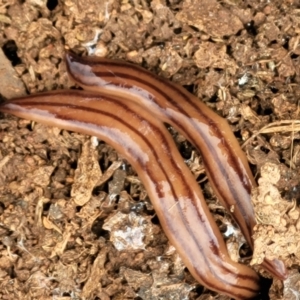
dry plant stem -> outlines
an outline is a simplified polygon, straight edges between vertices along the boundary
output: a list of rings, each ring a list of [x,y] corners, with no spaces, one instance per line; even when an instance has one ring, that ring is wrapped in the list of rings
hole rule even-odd
[[[279,121],[268,124],[260,129],[259,131],[255,133],[247,140],[243,143],[242,148],[243,148],[256,137],[260,134],[272,133],[277,132],[295,132],[300,130],[300,121],[298,120],[283,120]]]
[[[165,233],[180,255],[191,273],[199,282],[210,289],[237,299],[250,299],[259,293],[258,275],[250,268],[232,261],[229,257],[223,238],[210,212],[200,189],[195,179],[185,164],[170,135],[162,123],[157,118],[140,106],[129,100],[125,105],[124,100],[91,92],[66,90],[33,95],[28,97],[15,99],[0,105],[0,111],[53,126],[82,133],[96,136],[111,145],[129,161],[138,173],[150,197]]]
[[[133,102],[139,103],[151,111],[156,117],[173,126],[200,150],[209,180],[218,198],[237,223],[251,248],[253,249],[253,229],[256,223],[255,216],[251,201],[251,190],[256,184],[248,164],[247,159],[225,119],[216,114],[197,98],[182,87],[157,76],[138,66],[122,61],[96,57],[79,57],[69,52],[66,56],[67,69],[70,76],[75,82],[85,89],[103,94],[118,96],[128,103]],[[284,264],[278,260],[271,261],[266,259],[261,266],[280,279],[286,279],[287,273]]]

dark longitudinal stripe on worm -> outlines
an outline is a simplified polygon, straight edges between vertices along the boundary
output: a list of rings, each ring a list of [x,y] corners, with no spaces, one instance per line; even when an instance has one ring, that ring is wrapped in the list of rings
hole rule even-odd
[[[225,140],[222,140],[223,136],[218,127],[213,120],[200,110],[199,111],[199,107],[189,100],[189,98],[178,88],[177,91],[185,100],[190,105],[203,117],[210,126],[214,128],[215,135],[221,139],[228,151],[230,155],[229,159],[235,170],[239,170],[238,175],[245,188],[251,193],[251,186],[246,184],[244,181],[243,174],[238,163],[236,162],[235,155],[230,151],[230,147]],[[114,77],[118,76],[122,78],[129,79],[133,79],[147,85],[157,92],[161,94],[181,112],[181,113],[186,114],[185,110],[180,104],[169,97],[165,92],[149,82],[135,76],[130,75],[125,69],[124,72],[116,71],[106,72],[100,72],[94,73],[100,77]],[[107,62],[103,61],[100,65],[106,66],[108,65],[110,69],[112,65],[116,66],[123,70],[123,68],[136,70],[153,79],[157,81],[157,77],[153,74],[144,70],[138,66],[127,64],[117,61],[111,61]],[[177,87],[168,81],[163,78],[161,78],[167,86],[172,89]],[[97,63],[90,62],[90,65],[94,65]],[[81,58],[76,58],[79,60]]]
[[[170,102],[177,107],[182,114],[186,114],[183,108],[174,101],[164,92],[160,89],[150,83],[143,80],[134,76],[128,74],[116,72],[111,73],[103,72],[96,72],[96,76],[108,78],[118,76],[125,79],[132,79],[148,85],[152,89],[161,94]],[[197,106],[190,102],[189,102],[197,111],[204,118],[209,122],[210,126],[214,127],[215,132],[217,132],[216,136],[220,138],[228,151],[230,161],[234,168],[239,171],[237,173],[243,185],[250,194],[251,190],[251,187],[245,183],[244,179],[239,166],[235,159],[233,159],[233,155],[228,144],[227,145],[226,140],[222,139],[222,136],[219,129],[211,119],[201,112]],[[245,220],[247,224],[248,231],[252,233],[252,226],[248,217],[248,214],[245,210],[243,206],[240,202],[240,198],[232,185],[227,185],[231,193],[236,201],[237,205]],[[209,140],[206,140],[206,144],[215,160],[218,161],[219,166],[223,174],[227,174],[227,171],[223,165],[219,160],[214,148],[210,143]],[[185,131],[183,126],[170,116],[169,118],[173,121],[176,125],[188,138],[195,146],[198,142],[186,131]],[[203,161],[207,170],[212,178],[213,178],[216,185],[218,184],[218,180],[211,169],[209,164],[206,160],[206,156],[202,156]],[[130,88],[134,87],[128,84],[124,84],[124,87]],[[188,98],[183,94],[180,95],[185,96],[185,100],[188,101]],[[223,193],[222,198],[227,198]],[[249,243],[252,243],[251,240],[247,239]],[[197,127],[198,131],[201,131],[201,129]],[[176,91],[181,92],[180,89]],[[152,100],[156,103],[155,99]],[[150,76],[148,72],[146,74]],[[203,133],[202,135],[203,139],[204,137]],[[190,121],[195,124],[192,120]],[[201,149],[198,150],[201,151]]]
[[[98,114],[103,114],[103,112],[97,110],[84,107],[76,106],[72,107],[71,105],[67,105],[67,108],[74,108],[77,110],[82,109],[86,111],[92,111]],[[42,106],[43,105],[47,106],[52,106],[56,104],[51,102],[50,103],[44,102],[43,102]],[[61,115],[57,116],[61,119],[68,119],[68,117]],[[28,102],[24,105],[31,105],[33,106],[37,104],[35,102],[31,103]],[[198,245],[198,249],[202,254],[203,255],[202,251],[202,247]],[[256,291],[252,289],[247,287],[247,288],[244,289],[251,291]],[[251,277],[248,276],[244,277],[250,279],[254,280],[254,278],[250,276]],[[57,106],[62,107],[62,105],[61,103],[57,103]],[[163,172],[167,179],[167,175],[163,169]],[[175,163],[175,169],[179,170],[178,169],[177,165]],[[163,136],[160,131],[159,132],[162,139],[163,137]],[[141,137],[143,136],[138,133],[140,132],[135,132]],[[115,119],[117,118],[113,115],[110,116]],[[226,284],[225,282],[220,277],[220,280]],[[196,239],[194,237],[194,241],[198,244]],[[174,159],[172,159],[172,164],[174,164]],[[125,123],[127,127],[128,126],[129,128],[129,124]],[[150,149],[152,148],[150,143],[149,145]],[[201,278],[202,278],[201,274],[198,273]],[[240,286],[236,286],[237,288],[241,288]],[[166,140],[166,145],[168,145],[168,143]],[[187,186],[187,184],[185,181],[185,186]],[[217,275],[214,271],[212,272],[216,275]],[[172,186],[172,185],[169,181],[170,186]],[[125,122],[121,120],[117,120],[123,122]],[[185,221],[187,221],[186,224],[188,224],[188,220]],[[170,150],[172,149],[168,149],[171,154]],[[185,217],[184,215],[181,216]],[[230,284],[233,286],[235,285]],[[132,130],[134,129],[132,128],[131,128]],[[181,211],[180,211],[181,213],[183,212]],[[40,102],[39,105],[41,104]],[[174,189],[173,192],[174,194]],[[205,257],[204,258],[206,261]]]
[[[163,81],[167,88],[175,90],[180,97],[184,99],[183,103],[192,107],[198,114],[200,118],[199,122],[207,124],[214,132],[214,136],[218,137],[223,149],[226,151],[226,162],[231,168],[230,172],[225,168],[225,164],[219,160],[219,156],[207,137],[202,131],[197,122],[197,126],[191,117],[188,122],[191,123],[197,128],[199,134],[203,139],[203,147],[206,148],[203,158],[204,164],[212,181],[214,188],[229,211],[230,211],[231,199],[235,199],[235,204],[236,208],[233,215],[238,224],[239,223],[244,234],[250,246],[254,246],[251,236],[252,228],[255,222],[251,205],[244,208],[245,203],[250,203],[250,181],[245,168],[244,176],[236,159],[233,160],[235,164],[232,163],[232,150],[216,125],[214,120],[206,115],[187,95],[167,81]],[[118,89],[127,88],[126,93],[132,90],[133,98],[135,93],[134,90],[139,90],[139,84],[141,84],[141,91],[149,92],[150,97],[145,99],[154,103],[160,103],[155,97],[154,100],[151,96],[156,97],[156,94],[160,95],[184,116],[189,119],[189,114],[162,89],[151,82],[157,80],[156,76],[136,66],[120,62],[103,60],[94,62],[90,60],[86,63],[87,69],[80,74],[81,69],[79,68],[76,75],[76,65],[74,72],[70,71],[72,67],[71,63],[67,64],[71,76],[76,79],[77,74],[79,86],[83,81],[83,87],[88,89],[90,85],[93,86],[93,78],[91,82],[85,81],[85,77],[91,77],[103,79],[104,82],[99,85],[100,91],[102,86],[105,90],[105,84],[109,88],[114,86]],[[185,134],[192,143],[197,146],[200,151],[202,147],[185,129],[179,121],[171,116],[164,109],[162,105],[161,113],[174,123],[173,125],[178,127],[181,133]],[[229,183],[232,172],[239,178],[239,185],[243,186],[247,195],[242,195],[236,190],[233,182],[226,184],[226,180]],[[208,150],[217,162],[217,167],[220,171],[215,173],[211,168],[215,168],[216,164],[212,165],[208,162]],[[225,179],[223,182],[224,185],[220,185],[218,177],[221,173]],[[138,83],[133,86],[126,82],[126,78]],[[108,72],[99,71],[99,67],[104,69],[107,65]],[[95,65],[96,67],[89,72],[89,68]],[[149,80],[143,79],[143,76],[148,76]],[[74,61],[80,61],[80,58],[76,57]],[[133,75],[129,73],[136,71]],[[245,189],[246,182],[248,184]],[[111,83],[108,79],[111,78]],[[140,94],[139,97],[144,97]]]
[[[157,80],[156,76],[146,71],[138,66],[127,64],[117,61],[110,60],[109,62],[101,61],[101,66],[108,66],[108,69],[111,69],[112,65],[122,69],[127,68],[122,72],[113,70],[109,72],[105,71],[98,71],[94,73],[96,75],[101,78],[115,78],[119,76],[121,78],[134,80],[148,86],[155,91],[160,94],[161,94],[171,103],[182,113],[186,115],[186,113],[182,106],[171,98],[162,90],[148,81],[144,80],[140,77],[138,77],[128,74],[128,69],[131,69],[135,71],[140,72],[147,76],[153,78],[151,79]],[[185,101],[194,108],[201,117],[206,120],[209,125],[214,128],[214,133],[221,141],[228,151],[229,157],[228,159],[235,170],[236,170],[241,182],[246,190],[250,193],[251,191],[251,185],[245,183],[243,173],[240,168],[240,167],[235,158],[235,155],[230,151],[230,147],[227,143],[223,138],[223,136],[215,122],[203,112],[199,108],[199,107],[189,100],[189,99],[181,90],[177,88],[176,90]],[[171,84],[169,81],[162,79],[167,86],[172,89],[176,89],[176,86]],[[94,61],[88,61],[90,66],[97,65]],[[80,57],[76,57],[76,60],[81,61]],[[130,89],[133,86],[127,85]],[[221,170],[226,173],[225,169]],[[215,151],[211,147],[210,150]],[[85,74],[86,77],[90,74]],[[155,99],[152,101],[156,103]],[[190,139],[193,140],[191,136]],[[195,123],[191,120],[195,124]]]
[[[234,157],[235,155],[230,151],[230,147],[227,143],[223,138],[223,136],[220,132],[219,127],[205,114],[193,103],[189,100],[187,96],[178,89],[177,91],[185,100],[190,105],[196,110],[199,115],[204,118],[209,125],[214,128],[214,133],[220,140],[228,151],[229,156],[230,154],[229,160],[231,164],[235,169],[240,171],[237,173],[245,189],[250,193],[251,191],[251,186],[245,183],[243,176],[243,173],[240,169],[239,165]],[[187,114],[183,107],[179,103],[175,101],[167,94],[156,86],[147,81],[142,79],[143,78],[138,78],[127,73],[119,72],[97,72],[94,74],[99,77],[112,78],[116,77],[120,77],[126,79],[134,80],[146,85],[147,85],[152,89],[164,97],[178,109],[178,111],[184,115],[188,115]],[[169,87],[174,89],[175,87],[170,85],[169,81],[164,81],[164,84],[169,85]],[[132,88],[135,86],[128,84],[124,84],[124,87]],[[178,128],[180,126],[181,130],[187,134],[182,126],[177,123]],[[196,142],[190,135],[189,137],[195,144]],[[215,152],[213,147],[209,147],[212,152]],[[151,73],[145,72],[148,76],[151,76]],[[192,119],[191,122],[198,127]],[[158,103],[154,98],[153,101],[154,103]],[[224,173],[227,173],[224,167],[223,169]],[[175,123],[174,118],[170,117]],[[208,140],[207,142],[208,146],[210,144]],[[214,157],[218,157],[215,154]]]
[[[161,94],[171,103],[183,114],[186,114],[185,110],[179,105],[174,101],[173,101],[171,97],[162,90],[155,86],[149,82],[137,77],[119,72],[108,73],[106,72],[96,72],[95,74],[100,77],[107,78],[105,79],[112,78],[118,76],[125,79],[135,80],[147,85],[152,89],[158,93]],[[227,149],[231,156],[231,163],[235,161],[234,168],[238,165],[235,159],[232,159],[232,153],[231,149],[227,143],[225,139],[221,138],[222,136],[218,128],[213,121],[199,110],[199,108],[189,101],[188,97],[184,94],[177,88],[177,92],[182,94],[180,95],[195,108],[197,108],[197,112],[203,117],[204,115],[207,122],[209,121],[210,126],[214,125],[214,129],[220,134],[218,136],[223,143]],[[250,223],[250,220],[248,216],[250,212],[246,212],[235,189],[233,185],[227,185],[232,195],[236,201],[238,207],[243,216],[246,222],[249,234],[254,231]],[[206,145],[209,149],[211,154],[218,163],[220,169],[223,174],[227,174],[227,171],[223,165],[219,160],[214,148],[206,138]],[[188,131],[185,131],[183,126],[172,117],[170,115],[169,117],[176,125],[187,137],[192,143],[192,144],[197,145],[197,141],[192,137]],[[217,176],[210,168],[210,164],[206,161],[206,157],[202,155],[202,159],[205,165],[205,167],[214,181],[214,184],[218,185],[218,180]],[[269,272],[274,273],[274,263],[269,260],[265,259],[263,265]],[[248,191],[250,196],[251,189],[249,185],[247,187],[244,183],[243,177],[241,172],[237,172],[238,175],[245,188],[248,187],[246,190]],[[284,279],[286,270],[282,270],[281,274],[276,271],[275,272],[280,278]],[[253,246],[253,242],[247,238],[247,240],[252,249]],[[128,84],[124,84],[123,86],[129,88],[133,88],[133,86]],[[200,133],[201,135],[201,129],[193,122]],[[222,197],[226,200],[226,196],[223,193]],[[151,73],[146,72],[147,75],[151,76]],[[203,133],[202,135],[203,139],[205,136]],[[167,80],[165,83],[170,84]],[[173,86],[168,85],[171,89]],[[155,99],[151,100],[156,103]]]
[[[206,134],[202,135],[206,155],[203,155],[204,164],[211,180],[214,188],[229,211],[231,200],[233,198],[238,209],[234,210],[238,213],[233,215],[240,226],[250,246],[253,247],[253,242],[251,236],[252,228],[256,222],[255,223],[254,212],[252,211],[251,204],[247,209],[246,216],[244,204],[250,203],[250,194],[249,190],[251,185],[256,185],[247,164],[246,157],[241,153],[240,153],[243,163],[240,170],[239,165],[240,161],[234,159],[234,163],[238,164],[234,166],[231,158],[231,163],[229,157],[232,156],[232,148],[237,147],[237,151],[239,152],[238,144],[234,145],[229,145],[216,124],[219,120],[214,120],[214,116],[209,117],[209,112],[206,112],[206,108],[202,109],[199,102],[193,102],[194,95],[191,100],[185,92],[168,81],[163,79],[159,79],[154,75],[137,66],[124,62],[102,59],[94,61],[94,58],[82,58],[75,56],[75,60],[71,53],[67,55],[67,67],[70,75],[77,81],[79,85],[83,84],[83,87],[88,89],[93,86],[99,87],[101,91],[105,90],[107,85],[108,95],[112,91],[114,87],[121,92],[125,90],[124,97],[127,92],[130,99],[131,90],[133,98],[136,90],[139,98],[143,97],[143,93],[138,93],[145,91],[146,95],[145,99],[154,103],[160,103],[160,101],[155,101],[151,95],[155,97],[160,94],[176,108],[182,115],[181,107],[178,107],[177,103],[172,102],[172,98],[160,87],[160,89],[153,85],[153,83],[163,80],[163,84],[166,85],[169,90],[175,90],[184,101],[188,105],[190,104],[199,115],[201,120],[198,121],[208,125],[210,129],[214,132],[214,136],[219,137],[219,142],[226,151],[226,162],[222,162],[218,160],[218,168],[221,172],[221,174],[228,174],[224,177],[225,179],[225,186],[221,185],[218,178],[219,174],[215,174],[211,168],[217,167],[207,162],[207,149],[216,157],[223,154],[216,154],[214,149],[207,139]],[[275,261],[271,262],[265,259],[263,266],[272,273],[282,279],[286,278],[287,275],[283,263],[279,261]],[[165,109],[164,104],[163,105],[160,113],[161,113],[167,117],[174,123],[173,126],[178,127],[186,137],[199,148],[203,147],[196,143],[189,132],[185,132],[182,127],[178,125],[177,119],[171,117]],[[249,195],[240,194],[240,192],[235,190],[234,183],[231,178],[233,171],[239,178],[239,185],[244,187],[244,191]],[[100,78],[100,85],[96,83],[94,86],[93,76],[95,79]],[[97,71],[104,66],[109,72]],[[226,137],[234,143],[234,135]],[[227,173],[227,170],[221,167],[230,166],[231,171]],[[198,134],[201,134],[201,129],[198,122],[197,124]],[[133,85],[130,85],[125,79],[133,81]],[[151,79],[147,80],[141,80],[143,76]],[[91,77],[91,81],[86,81],[85,77]],[[126,71],[126,75],[118,69]],[[229,191],[224,190],[222,189],[226,186]],[[185,117],[189,118],[192,119],[187,113]],[[226,184],[226,181],[231,182],[230,185]],[[111,81],[107,81],[107,78],[111,78]],[[228,198],[228,192],[230,193],[230,199]],[[172,93],[173,97],[178,95]],[[77,70],[77,63],[79,63],[79,66]],[[127,74],[133,71],[133,74]],[[227,194],[227,198],[223,196]],[[156,86],[159,87],[160,83]],[[101,81],[103,77],[103,83]],[[81,70],[83,71],[81,75]]]

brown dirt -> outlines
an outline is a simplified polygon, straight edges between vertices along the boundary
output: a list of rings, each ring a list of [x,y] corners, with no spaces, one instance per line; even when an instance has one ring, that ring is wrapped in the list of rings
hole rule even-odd
[[[243,262],[253,264],[267,257],[281,257],[292,270],[284,285],[275,280],[270,292],[270,299],[297,299],[295,295],[300,289],[297,268],[300,264],[300,227],[298,201],[300,193],[300,153],[299,132],[300,58],[299,27],[300,21],[299,0],[272,1],[156,0],[152,1],[138,0],[92,0],[62,1],[58,4],[53,0],[0,0],[0,45],[3,51],[0,55],[0,94],[8,99],[22,94],[75,86],[67,77],[63,56],[66,47],[80,54],[105,56],[122,59],[138,64],[159,75],[183,85],[228,121],[247,155],[254,173],[259,179],[260,188],[253,192],[253,202],[257,211],[256,246],[252,261],[246,257],[247,251],[235,251],[236,258],[243,254]],[[145,299],[228,299],[203,288],[191,277],[162,231],[143,186],[130,166],[111,147],[90,137],[64,131],[1,114],[0,125],[0,299]],[[205,175],[200,156],[183,137],[170,129],[181,152],[201,184],[211,210],[222,229],[232,226],[232,222],[214,196]],[[228,239],[229,249],[234,249],[241,240],[236,234]]]

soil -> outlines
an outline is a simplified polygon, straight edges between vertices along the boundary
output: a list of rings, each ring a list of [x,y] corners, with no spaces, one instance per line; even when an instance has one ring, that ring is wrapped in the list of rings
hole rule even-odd
[[[255,249],[252,257],[238,230],[213,193],[205,174],[200,155],[180,134],[169,128],[184,158],[202,187],[209,206],[223,233],[234,233],[226,238],[234,259],[253,266],[264,276],[270,277],[256,266],[266,257],[282,259],[290,270],[288,279],[283,282],[276,280],[266,280],[266,295],[262,299],[298,299],[300,291],[298,269],[300,265],[300,211],[298,205],[300,193],[300,136],[299,132],[300,58],[300,1],[292,0],[269,1],[209,0],[122,0],[79,0],[75,1],[39,0],[0,0],[0,93],[4,99],[50,90],[76,88],[67,76],[64,60],[64,49],[70,49],[80,55],[95,55],[121,59],[134,63],[185,87],[220,115],[226,118],[247,156],[259,185],[252,193],[258,223],[255,229]],[[146,192],[133,169],[114,149],[97,139],[1,114],[0,119],[0,299],[114,299],[195,299],[199,300],[228,298],[205,289],[194,280],[163,233]]]

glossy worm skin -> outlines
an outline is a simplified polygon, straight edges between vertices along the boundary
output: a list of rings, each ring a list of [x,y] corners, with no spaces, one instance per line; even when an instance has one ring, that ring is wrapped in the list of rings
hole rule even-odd
[[[244,153],[241,149],[226,120],[220,117],[197,98],[182,87],[157,76],[138,66],[122,61],[96,57],[79,57],[72,53],[67,53],[66,58],[67,70],[71,78],[80,86],[87,90],[120,97],[136,102],[144,106],[160,119],[174,127],[190,141],[200,151],[209,180],[218,198],[238,224],[249,245],[253,250],[253,229],[256,223],[255,217],[251,201],[251,190],[256,184]],[[282,261],[276,259],[272,261],[266,259],[261,265],[272,274],[282,280],[287,277],[287,271]]]
[[[257,275],[251,268],[234,262],[229,258],[224,241],[203,197],[201,190],[193,176],[185,164],[170,135],[164,125],[142,107],[132,102],[125,103],[116,97],[99,95],[99,93],[71,90],[65,90],[33,95],[27,97],[15,99],[0,105],[0,111],[12,114],[24,118],[65,129],[96,136],[111,145],[130,162],[138,174],[146,189],[164,230],[167,236],[176,249],[194,278],[208,288],[227,295],[236,299],[250,299],[259,293],[259,279]]]

